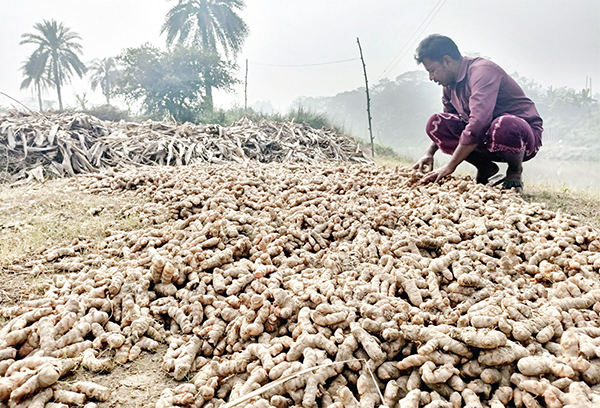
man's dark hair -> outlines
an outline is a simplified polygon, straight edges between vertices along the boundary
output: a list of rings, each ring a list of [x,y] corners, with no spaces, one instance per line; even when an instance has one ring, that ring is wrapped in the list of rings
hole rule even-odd
[[[445,55],[449,56],[455,60],[461,60],[461,55],[455,43],[448,37],[437,34],[433,34],[422,40],[416,50],[414,57],[418,64],[422,64],[424,59],[428,59],[432,61],[442,62]]]

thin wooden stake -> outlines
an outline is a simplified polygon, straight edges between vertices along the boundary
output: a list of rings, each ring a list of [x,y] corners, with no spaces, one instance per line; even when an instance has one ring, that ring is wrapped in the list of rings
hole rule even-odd
[[[245,80],[245,97],[244,112],[247,113],[247,92],[248,74],[248,59],[246,59],[246,63]]]
[[[359,49],[364,72],[366,91],[367,102],[368,124],[369,131],[371,144],[372,158],[375,159],[374,146],[374,139],[372,131],[372,121],[370,107],[370,100],[368,83],[366,67],[359,39],[357,36],[357,42]]]

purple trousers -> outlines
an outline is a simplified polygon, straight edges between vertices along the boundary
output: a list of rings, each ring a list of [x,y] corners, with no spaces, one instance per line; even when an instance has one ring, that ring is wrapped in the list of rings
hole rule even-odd
[[[485,134],[483,142],[476,147],[476,152],[483,153],[511,153],[515,154],[524,153],[523,160],[528,160],[534,157],[539,149],[541,138],[541,132],[535,130],[523,119],[513,115],[505,114],[494,119]],[[428,135],[441,151],[447,154],[453,154],[459,143],[459,138],[466,125],[457,114],[447,113],[436,113],[427,121],[426,130]]]

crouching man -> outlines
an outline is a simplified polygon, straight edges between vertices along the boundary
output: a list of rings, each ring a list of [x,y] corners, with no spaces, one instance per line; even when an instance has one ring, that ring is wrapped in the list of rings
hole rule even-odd
[[[504,162],[508,164],[506,175],[502,182],[504,189],[514,188],[522,193],[522,182],[523,162],[532,159],[541,147],[542,121],[534,104],[524,93],[520,86],[501,67],[486,59],[461,56],[457,46],[449,37],[435,34],[423,39],[416,50],[415,59],[428,71],[430,79],[443,87],[443,113],[433,114],[426,126],[426,131],[432,142],[425,154],[413,167],[420,171],[430,170],[423,178],[423,182],[436,182],[453,173],[458,165],[465,160],[477,168],[476,182],[485,184],[500,170],[496,162]],[[438,149],[452,156],[448,164],[434,171],[433,158]]]

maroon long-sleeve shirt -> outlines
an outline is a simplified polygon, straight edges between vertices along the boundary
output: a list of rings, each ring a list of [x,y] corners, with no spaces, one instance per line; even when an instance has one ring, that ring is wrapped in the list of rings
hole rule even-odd
[[[500,67],[491,61],[481,58],[463,57],[459,69],[456,82],[443,88],[443,95],[442,99],[445,112],[458,114],[467,124],[460,137],[459,144],[480,144],[483,140],[492,120],[504,114],[511,114],[526,120],[532,128],[536,138],[536,152],[542,144],[541,140],[542,126],[543,122],[532,100],[526,97],[521,87]]]

